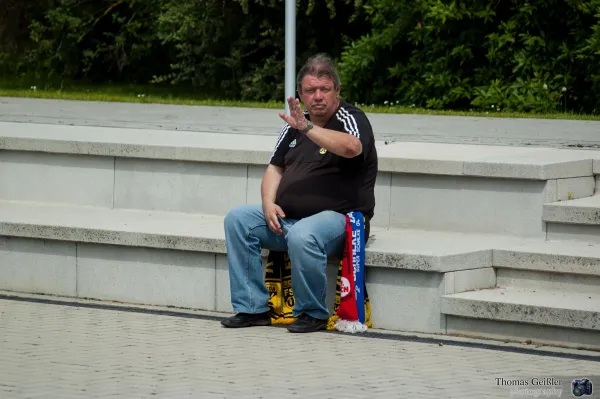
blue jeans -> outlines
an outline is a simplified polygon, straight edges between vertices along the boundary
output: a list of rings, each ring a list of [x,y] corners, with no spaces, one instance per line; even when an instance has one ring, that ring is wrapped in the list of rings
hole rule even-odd
[[[295,301],[293,312],[294,318],[304,313],[316,318],[325,319],[330,317],[326,302],[327,282],[326,273],[327,257],[333,255],[342,256],[345,237],[345,215],[331,211],[326,211],[299,220],[278,218],[284,235],[276,235],[267,225],[261,205],[242,205],[231,210],[225,218],[224,224],[230,281],[231,299],[234,313],[262,313],[268,311],[268,302],[269,294],[264,279],[261,252],[261,248],[278,251],[288,251],[291,263],[292,285]]]

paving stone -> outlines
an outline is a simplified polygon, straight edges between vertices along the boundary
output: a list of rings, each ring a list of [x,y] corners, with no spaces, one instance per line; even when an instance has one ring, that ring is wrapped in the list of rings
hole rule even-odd
[[[0,300],[0,397],[5,398],[51,397],[64,399],[85,397],[170,398],[197,397],[224,398],[279,398],[283,397],[358,398],[432,397],[436,398],[509,397],[511,387],[497,387],[494,379],[539,376],[568,375],[574,377],[600,375],[600,362],[451,345],[442,345],[402,340],[377,339],[356,335],[322,333],[310,334],[289,334],[285,328],[265,327],[245,329],[223,329],[218,321],[197,318],[175,317],[146,313],[40,303],[17,300]]]

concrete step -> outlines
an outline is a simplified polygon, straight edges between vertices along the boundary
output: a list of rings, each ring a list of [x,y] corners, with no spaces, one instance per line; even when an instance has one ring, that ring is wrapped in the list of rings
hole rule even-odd
[[[578,344],[600,348],[600,291],[595,294],[569,291],[553,291],[509,287],[488,289],[445,295],[442,299],[442,313],[447,316],[447,333],[452,334],[483,335],[491,337],[503,337],[513,339],[546,342],[568,341],[572,344]]]
[[[230,312],[228,271],[222,217],[178,212],[129,210],[16,201],[0,201],[0,289],[136,303],[183,307],[213,311]],[[507,271],[530,271],[538,274],[567,275],[571,278],[598,276],[597,266],[599,257],[597,247],[534,242],[513,237],[373,227],[366,255],[368,293],[371,299],[373,322],[378,328],[406,331],[444,333],[447,329],[447,318],[441,314],[441,299],[445,295],[495,287],[498,281],[508,280]],[[327,270],[329,283],[328,300],[333,308],[337,265],[333,259]],[[572,282],[574,292],[583,289]]]
[[[577,243],[551,242],[494,235],[479,235],[449,232],[373,227],[367,249],[366,263],[370,266],[400,268],[439,272],[466,270],[479,267],[491,267],[549,273],[570,274],[588,277],[600,277],[600,246]],[[225,254],[223,216],[173,212],[115,209],[34,202],[0,200],[0,234],[10,236],[109,244],[220,253]]]
[[[442,312],[450,315],[504,321],[510,321],[571,328],[595,330],[600,332],[600,292],[594,295],[588,293],[552,291],[505,287],[488,289],[445,295],[443,299]]]
[[[272,127],[273,131],[265,135],[236,131],[228,132],[227,127],[213,131],[209,129],[201,132],[180,130],[172,131],[115,127],[73,126],[50,124],[30,124],[7,122],[0,122],[0,149],[5,150],[154,159],[239,164],[266,165],[275,145],[273,135],[277,135],[281,125]],[[547,148],[521,147],[410,142],[384,144],[384,140],[378,140],[379,166],[381,172],[413,173],[458,176],[472,176],[517,179],[545,180],[592,176],[594,160],[600,161],[600,151],[587,151]]]
[[[259,135],[68,126],[0,122],[0,200],[51,202],[76,205],[223,215],[234,206],[247,203],[260,203],[260,182],[274,145],[272,137]],[[427,143],[377,143],[379,170],[375,191],[377,205],[373,222],[374,226],[421,230],[454,231],[545,238],[546,232],[542,217],[542,204],[559,200],[592,195],[594,184],[593,165],[600,152],[569,150]]]
[[[546,222],[588,225],[596,226],[600,225],[600,195],[596,195],[573,200],[561,201],[545,204],[543,216]]]
[[[496,274],[496,286],[501,287],[516,287],[570,292],[600,293],[600,245],[590,245],[585,243],[553,241],[536,241],[528,240],[517,244],[511,243],[505,247],[501,243],[495,244],[493,252],[493,264]]]
[[[158,211],[129,210],[16,201],[0,201],[0,234],[6,236],[91,243],[204,252],[226,254],[222,216]],[[493,242],[518,242],[510,237],[489,236],[394,229],[388,229],[373,227],[367,248],[365,263],[369,266],[406,269],[433,272],[445,272],[471,269],[492,266],[492,256],[491,246]]]
[[[0,289],[166,306],[188,307],[212,311],[231,312],[229,278],[222,217],[172,212],[129,210],[9,201],[0,201]],[[439,302],[442,294],[478,288],[494,287],[495,281],[490,244],[511,238],[375,228],[368,243],[365,260],[368,269],[366,275],[369,295],[373,303],[373,322],[378,328],[425,332],[442,332],[445,320],[440,319]],[[327,299],[332,310],[338,264],[333,258],[327,269],[329,285]]]
[[[591,244],[600,244],[600,195],[597,194],[592,196],[571,200],[555,202],[544,204],[543,211],[543,218],[547,225],[547,236],[548,240],[557,240],[579,242]]]
[[[494,244],[493,259],[493,266],[501,268],[508,268],[546,272],[575,274],[585,276],[600,276],[600,245],[592,245],[580,243],[528,240],[522,240],[517,243],[512,242],[506,245],[500,242]]]

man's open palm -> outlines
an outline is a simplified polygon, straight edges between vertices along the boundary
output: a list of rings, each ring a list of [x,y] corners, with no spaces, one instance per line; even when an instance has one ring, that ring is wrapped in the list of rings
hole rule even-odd
[[[308,125],[308,121],[306,119],[299,101],[293,97],[288,97],[288,103],[290,111],[290,115],[289,116],[284,113],[279,113],[280,117],[289,124],[292,128],[296,129],[301,130],[305,129]]]

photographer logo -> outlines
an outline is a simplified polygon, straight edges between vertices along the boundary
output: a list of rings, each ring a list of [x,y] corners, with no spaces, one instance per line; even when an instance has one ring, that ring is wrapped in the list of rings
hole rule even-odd
[[[576,379],[572,381],[571,386],[571,390],[572,394],[576,397],[587,396],[591,396],[593,392],[593,386],[591,381],[587,378],[579,378],[581,379]]]

